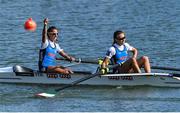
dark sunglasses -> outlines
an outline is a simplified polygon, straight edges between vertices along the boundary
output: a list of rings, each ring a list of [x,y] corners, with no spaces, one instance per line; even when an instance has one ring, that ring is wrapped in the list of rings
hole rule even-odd
[[[49,32],[51,35],[58,36],[58,33]]]
[[[118,40],[123,40],[127,37],[123,37],[121,38],[115,38]]]

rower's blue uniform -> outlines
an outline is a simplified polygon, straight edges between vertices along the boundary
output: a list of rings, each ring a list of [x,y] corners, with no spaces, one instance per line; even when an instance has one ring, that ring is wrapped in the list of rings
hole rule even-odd
[[[39,67],[39,71],[46,71],[46,68],[49,66],[55,66],[56,65],[56,61],[55,57],[57,52],[56,43],[54,48],[53,48],[48,40],[48,46],[44,49],[40,49],[39,54],[39,65],[38,63]]]
[[[56,46],[53,48],[50,43],[49,43],[46,49],[45,50],[45,54],[43,59],[42,66],[46,68],[49,66],[56,66],[56,58],[55,60],[57,51],[56,48]]]
[[[117,53],[113,56],[115,64],[123,64],[128,58],[128,54],[126,46],[124,44],[124,48],[121,52],[116,46],[112,46],[115,48],[116,52]]]

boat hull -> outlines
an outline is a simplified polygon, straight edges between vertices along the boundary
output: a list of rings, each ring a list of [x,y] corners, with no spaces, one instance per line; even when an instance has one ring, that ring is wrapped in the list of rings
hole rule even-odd
[[[114,74],[100,75],[92,78],[82,82],[78,84],[83,85],[96,85],[115,86],[138,86],[147,85],[152,86],[171,87],[180,87],[180,78],[178,77],[175,78],[166,74],[160,73],[156,74],[157,73],[152,73],[150,74]],[[65,84],[70,84],[75,81],[85,77],[93,74],[86,72],[77,72],[74,74],[70,75],[66,75],[51,73],[42,73],[38,71],[28,72],[15,72],[9,67],[6,71],[4,68],[4,71],[0,71],[0,83],[20,83],[39,84],[58,84],[56,85]]]

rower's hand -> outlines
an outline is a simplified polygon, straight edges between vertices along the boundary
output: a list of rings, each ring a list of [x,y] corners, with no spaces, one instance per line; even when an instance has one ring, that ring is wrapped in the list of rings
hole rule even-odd
[[[109,68],[101,68],[100,71],[101,74],[107,74],[109,72]]]
[[[68,68],[64,68],[64,73],[62,74],[70,75],[68,74],[73,74],[74,72]]]
[[[48,18],[45,18],[44,21],[44,25],[47,25],[48,23]]]
[[[69,58],[70,61],[75,61],[75,58],[71,56]]]

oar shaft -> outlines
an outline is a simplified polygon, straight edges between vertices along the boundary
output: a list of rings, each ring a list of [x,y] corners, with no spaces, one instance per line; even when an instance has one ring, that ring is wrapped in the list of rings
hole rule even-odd
[[[160,66],[151,66],[151,69],[155,69],[166,70],[176,71],[180,71],[180,68],[164,67]],[[81,59],[76,59],[75,62],[87,63],[94,64],[98,64],[98,61],[94,60],[83,59],[79,58]],[[68,61],[68,59],[60,58],[57,59],[60,60]],[[111,63],[110,65],[112,65]]]
[[[68,88],[78,84],[79,83],[94,77],[98,75],[100,75],[100,73],[96,73],[92,75],[90,75],[88,76],[80,79],[71,83],[72,84],[68,84],[60,88],[54,90],[57,92],[66,88]]]
[[[64,65],[61,67],[70,67],[81,64],[79,63],[78,63],[74,62],[76,63],[66,64],[68,65]]]
[[[87,76],[75,81],[70,84],[68,84],[63,87],[56,89],[54,90],[57,92],[66,88],[68,88],[78,84],[81,82],[85,81],[96,76],[101,75],[101,73],[99,72],[94,73],[96,74],[92,74],[88,76]],[[119,66],[119,64],[118,64],[114,65],[113,65],[108,68],[111,69],[118,67],[116,66]]]
[[[180,69],[176,68],[167,67],[155,66],[151,66],[152,69],[157,69],[166,70],[179,71],[180,71]]]
[[[78,58],[80,59],[75,59],[74,63],[75,62],[86,63],[94,64],[98,64],[98,61],[93,60],[95,61],[86,59]],[[62,58],[57,58],[55,59],[59,60],[70,61],[68,59]]]

